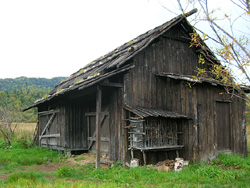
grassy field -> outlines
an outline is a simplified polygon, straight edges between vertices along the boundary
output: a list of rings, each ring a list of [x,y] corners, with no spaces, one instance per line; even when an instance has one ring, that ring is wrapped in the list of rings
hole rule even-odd
[[[19,123],[17,127],[16,131],[20,133],[27,132],[31,134],[32,135],[35,129],[36,125],[36,123]]]
[[[0,187],[77,187],[162,187],[220,187],[224,186],[231,187],[250,187],[250,154],[247,158],[231,155],[223,154],[211,163],[195,163],[191,164],[180,172],[176,173],[172,171],[168,172],[164,171],[158,171],[151,166],[132,168],[123,168],[119,162],[115,163],[112,168],[106,165],[101,168],[96,170],[94,167],[93,161],[89,160],[91,156],[94,160],[94,155],[86,154],[68,157],[56,151],[51,151],[47,149],[26,145],[21,139],[32,135],[35,125],[23,125],[18,128],[18,136],[13,143],[12,147],[5,147],[1,138],[0,141]],[[248,139],[250,135],[250,128],[248,125]]]

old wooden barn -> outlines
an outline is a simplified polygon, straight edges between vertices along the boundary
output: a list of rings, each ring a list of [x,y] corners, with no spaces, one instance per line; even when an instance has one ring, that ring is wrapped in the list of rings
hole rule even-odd
[[[109,53],[95,60],[73,74],[65,81],[58,85],[50,92],[48,97],[39,100],[25,110],[35,107],[38,108],[38,136],[39,146],[70,152],[95,152],[96,148],[100,148],[101,153],[107,155],[112,160],[128,161],[132,158],[138,158],[145,163],[153,163],[157,161],[174,158],[180,156],[187,160],[206,160],[222,152],[227,152],[241,154],[246,154],[246,129],[244,112],[245,108],[245,100],[225,92],[224,84],[212,78],[207,78],[194,79],[196,67],[210,69],[211,64],[219,63],[210,50],[205,51],[210,55],[209,63],[199,64],[199,57],[203,49],[198,46],[190,47],[190,35],[194,29],[186,19],[193,12],[178,16],[160,26],[145,33],[115,49]]]

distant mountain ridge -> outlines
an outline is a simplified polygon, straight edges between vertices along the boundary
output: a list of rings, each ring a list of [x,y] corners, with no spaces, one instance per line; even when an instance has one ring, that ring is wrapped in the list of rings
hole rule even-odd
[[[15,78],[10,78],[0,79],[0,91],[9,92],[14,91],[12,90],[27,89],[31,90],[36,89],[46,89],[44,90],[52,89],[58,84],[62,81],[67,79],[67,77],[55,77],[50,79],[44,78],[34,78],[22,77],[19,77]]]
[[[11,107],[15,109],[16,113],[22,109],[33,104],[33,102],[47,95],[53,88],[64,80],[68,78],[66,77],[55,77],[50,79],[44,78],[33,78],[23,77],[13,78],[0,79],[0,108],[7,108]],[[22,113],[21,117],[19,121],[22,122],[36,122],[37,120],[37,109],[35,108],[30,110],[23,113]]]

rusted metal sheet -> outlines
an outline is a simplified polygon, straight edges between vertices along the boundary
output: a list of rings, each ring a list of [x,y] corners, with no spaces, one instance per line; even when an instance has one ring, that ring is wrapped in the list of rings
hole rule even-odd
[[[142,118],[149,117],[160,117],[171,118],[186,119],[190,119],[185,115],[183,115],[176,112],[172,112],[158,109],[152,109],[140,107],[133,107],[126,105],[125,104],[124,108],[134,113],[140,117]]]

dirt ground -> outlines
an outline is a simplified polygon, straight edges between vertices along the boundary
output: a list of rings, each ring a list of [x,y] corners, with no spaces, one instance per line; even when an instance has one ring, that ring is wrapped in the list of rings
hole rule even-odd
[[[56,171],[62,167],[67,166],[72,167],[81,165],[81,166],[85,165],[89,163],[91,164],[95,164],[95,159],[96,161],[95,154],[89,153],[85,153],[80,155],[70,157],[66,159],[64,160],[66,161],[54,162],[50,162],[45,164],[29,166],[24,166],[22,171],[26,171],[30,170],[42,172],[47,173],[51,173]],[[101,157],[101,168],[106,169],[108,169],[108,165],[112,165],[113,161],[111,161],[108,159],[104,157]],[[0,179],[8,179],[9,174],[1,175],[0,173]]]
[[[32,170],[39,171],[43,172],[48,173],[56,171],[60,168],[64,166],[75,166],[79,165],[81,166],[85,165],[89,163],[91,164],[95,164],[95,159],[96,161],[95,154],[89,153],[84,153],[84,154],[73,156],[69,158],[64,161],[58,162],[50,162],[50,163],[33,166],[30,166],[26,167],[27,169]],[[110,165],[114,162],[104,157],[101,157],[101,168],[105,169],[109,167],[107,166]]]

